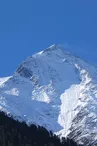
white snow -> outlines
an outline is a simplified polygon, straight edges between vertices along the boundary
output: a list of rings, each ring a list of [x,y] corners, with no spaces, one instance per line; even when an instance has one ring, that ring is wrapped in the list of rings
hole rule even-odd
[[[86,135],[90,136],[94,131],[97,131],[97,124],[95,127],[95,124],[91,126],[91,124],[86,124],[91,121],[96,123],[97,119],[97,68],[90,65],[79,58],[74,56],[68,52],[67,52],[59,45],[52,45],[52,46],[38,53],[33,55],[21,64],[13,76],[5,78],[0,78],[0,109],[8,113],[12,114],[14,118],[18,118],[20,120],[25,120],[28,124],[33,123],[37,125],[43,126],[57,134],[61,136],[67,136],[71,132],[70,129],[73,124],[73,128],[82,126],[82,133],[81,137]],[[79,114],[84,110],[85,110],[83,115],[77,123],[75,121],[76,118],[79,118]],[[96,138],[97,136],[95,136],[95,140]]]
[[[11,77],[2,77],[4,78],[0,78],[0,85],[1,85],[9,79]]]

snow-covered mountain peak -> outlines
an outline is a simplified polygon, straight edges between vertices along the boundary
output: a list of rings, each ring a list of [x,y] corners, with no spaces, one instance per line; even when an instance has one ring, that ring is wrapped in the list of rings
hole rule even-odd
[[[53,55],[51,54],[55,55],[53,54],[60,55],[58,54],[63,55],[65,53],[66,54],[70,52],[65,51],[65,49],[63,45],[59,45],[53,44],[55,45],[52,45],[49,47],[38,53],[38,54],[43,55]]]
[[[20,120],[25,120],[28,124],[31,123],[46,127],[48,130],[52,130],[55,133],[61,136],[69,136],[79,142],[87,145],[90,143],[94,144],[97,140],[97,133],[96,135],[97,127],[96,123],[97,119],[97,68],[88,64],[84,61],[68,52],[62,46],[58,45],[52,45],[52,46],[40,52],[29,57],[23,62],[20,65],[16,71],[12,76],[8,78],[4,78],[0,79],[0,109],[7,113],[11,113],[14,118],[18,118]]]
[[[59,82],[69,81],[67,84],[67,86],[68,86],[70,82],[74,81],[76,83],[78,83],[79,82],[80,74],[81,73],[77,72],[77,68],[76,64],[71,60],[76,60],[72,58],[74,57],[73,56],[69,56],[71,55],[65,51],[63,47],[55,45],[52,45],[52,46],[48,48],[43,51],[33,55],[23,62],[19,67],[16,72],[17,73],[21,76],[31,80],[34,78],[35,84],[35,86],[37,81],[37,86],[48,85],[52,83],[53,83],[54,88],[57,90],[55,86],[56,82],[61,83]],[[71,75],[72,72],[72,77]],[[61,90],[63,89],[58,89]],[[61,71],[62,69],[62,73]],[[62,82],[61,84],[63,84]],[[70,81],[69,80],[70,78]]]
[[[61,45],[58,45],[55,44],[51,45],[51,46],[47,48],[42,51],[43,53],[46,52],[51,51],[55,51],[63,49]]]

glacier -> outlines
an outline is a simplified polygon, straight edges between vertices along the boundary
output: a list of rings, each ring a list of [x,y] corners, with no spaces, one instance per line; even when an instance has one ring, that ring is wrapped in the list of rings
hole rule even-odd
[[[73,139],[77,142],[81,144],[89,145],[93,145],[97,144],[97,68],[89,64],[83,60],[71,54],[70,52],[66,51],[64,47],[60,45],[52,45],[46,49],[29,57],[23,62],[19,66],[13,75],[9,77],[0,78],[0,110],[5,112],[8,115],[12,115],[12,117],[21,121],[26,121],[27,125],[33,123],[33,124],[43,126],[54,133],[61,137],[69,137]]]

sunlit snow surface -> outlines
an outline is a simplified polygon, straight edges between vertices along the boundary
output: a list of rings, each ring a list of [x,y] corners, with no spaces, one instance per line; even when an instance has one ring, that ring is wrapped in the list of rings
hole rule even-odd
[[[93,145],[97,139],[97,69],[94,67],[88,64],[79,58],[74,56],[68,52],[67,52],[60,46],[53,45],[43,51],[33,55],[23,62],[16,71],[13,76],[5,78],[0,78],[0,110],[2,110],[8,114],[11,114],[15,119],[24,120],[29,124],[33,123],[37,125],[43,126],[57,134],[61,136],[69,136],[73,138],[77,141],[81,143],[86,143],[88,138]]]

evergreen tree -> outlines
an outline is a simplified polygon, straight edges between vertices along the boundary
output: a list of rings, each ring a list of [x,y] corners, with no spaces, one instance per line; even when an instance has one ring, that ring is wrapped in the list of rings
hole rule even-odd
[[[32,124],[33,125],[29,126],[24,122],[20,122],[15,120],[11,117],[9,117],[2,112],[0,112],[0,146],[78,146],[74,141],[67,138],[68,139],[62,138],[61,142],[60,140],[56,135],[52,134],[51,130],[49,133],[44,127],[37,126]]]

